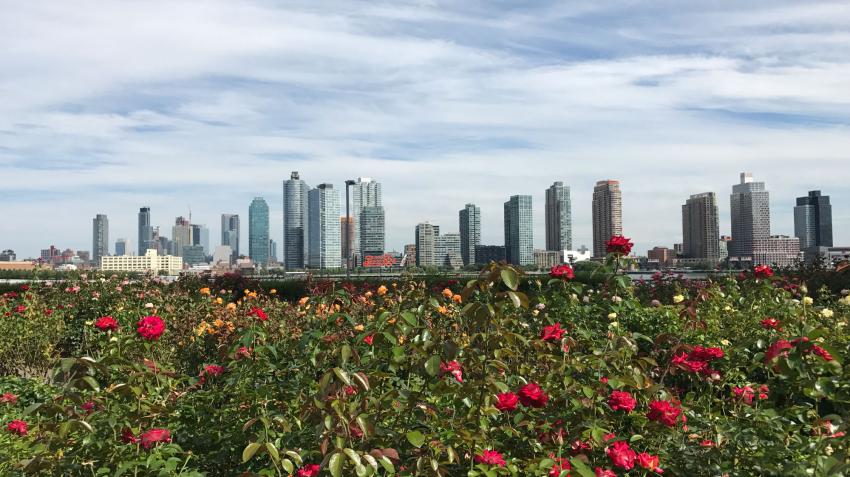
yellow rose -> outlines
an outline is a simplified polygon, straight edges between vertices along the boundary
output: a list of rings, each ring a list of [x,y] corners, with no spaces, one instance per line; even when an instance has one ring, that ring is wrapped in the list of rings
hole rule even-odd
[[[608,319],[613,320],[617,318],[618,314],[613,312],[608,314]]]
[[[812,298],[807,296],[802,299],[802,303],[805,305],[811,305],[813,304],[813,300]]]
[[[834,314],[834,313],[831,309],[825,308],[821,311],[821,316],[823,316],[825,318],[831,318]]]
[[[676,304],[683,302],[685,298],[684,297],[683,295],[679,294],[680,295],[675,295],[673,298],[673,302]]]
[[[386,294],[388,290],[386,286],[382,285],[377,289],[377,294],[380,296],[382,296]]]

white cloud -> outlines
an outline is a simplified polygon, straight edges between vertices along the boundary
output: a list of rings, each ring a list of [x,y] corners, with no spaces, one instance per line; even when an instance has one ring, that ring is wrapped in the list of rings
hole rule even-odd
[[[185,215],[190,204],[196,221],[209,225],[213,242],[217,242],[220,212],[246,214],[252,196],[264,195],[272,208],[272,238],[280,238],[280,182],[296,169],[312,184],[368,175],[383,181],[389,245],[398,248],[413,240],[413,225],[426,218],[450,231],[457,229],[457,211],[468,201],[482,206],[485,243],[501,243],[502,203],[512,194],[534,195],[536,244],[543,246],[543,190],[558,179],[573,187],[575,242],[590,245],[590,192],[596,179],[622,179],[626,228],[641,249],[680,241],[680,205],[690,193],[717,191],[727,231],[727,195],[740,170],[750,170],[772,190],[774,232],[791,234],[793,198],[815,187],[834,197],[837,240],[850,238],[850,222],[840,205],[850,200],[841,172],[849,162],[850,51],[840,47],[850,36],[847,5],[812,1],[803,8],[791,2],[730,3],[718,8],[664,1],[647,3],[479,2],[275,2],[187,1],[113,2],[86,0],[77,3],[36,1],[7,6],[0,20],[1,63],[0,160],[5,185],[0,197],[8,210],[0,228],[1,248],[11,247],[25,257],[48,245],[89,249],[91,216],[104,212],[110,216],[111,236],[134,238],[137,207],[151,205],[155,222],[168,231],[175,215]]]

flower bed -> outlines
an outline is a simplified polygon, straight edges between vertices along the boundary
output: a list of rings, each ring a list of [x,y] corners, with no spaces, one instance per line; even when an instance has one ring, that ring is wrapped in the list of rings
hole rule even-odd
[[[131,281],[101,276],[7,293],[0,302],[0,406],[0,474],[91,475],[438,475],[449,476],[844,475],[848,464],[846,431],[850,398],[850,374],[846,370],[850,298],[821,292],[816,301],[804,286],[776,286],[784,277],[764,273],[696,285],[672,279],[637,286],[616,273],[626,241],[615,242],[603,285],[592,288],[572,281],[573,273],[560,267],[546,280],[525,280],[515,268],[493,265],[474,281],[437,288],[410,281],[361,288],[329,286],[291,302],[252,290],[219,289],[191,280],[168,285],[152,279]]]

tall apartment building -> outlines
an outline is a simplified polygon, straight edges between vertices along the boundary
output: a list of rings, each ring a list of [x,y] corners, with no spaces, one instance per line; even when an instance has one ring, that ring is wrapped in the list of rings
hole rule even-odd
[[[154,229],[151,225],[151,216],[149,207],[141,207],[138,216],[138,255],[143,256],[148,249],[155,249],[159,246],[154,240],[153,233]]]
[[[691,196],[682,207],[683,247],[682,252],[685,258],[704,261],[712,266],[717,264],[720,260],[720,241],[718,208],[715,195],[712,191]]]
[[[797,198],[794,213],[795,235],[800,241],[800,247],[804,250],[816,247],[833,247],[832,210],[829,196],[822,195],[820,191],[810,191],[807,196]]]
[[[210,255],[209,230],[205,225],[196,224],[192,224],[192,245],[197,245],[201,246],[203,250],[205,255]]]
[[[297,171],[293,171],[289,180],[283,181],[283,258],[286,269],[297,269],[304,268],[308,245],[308,200],[309,186],[301,179]]]
[[[731,213],[731,224],[732,240],[729,246],[729,256],[734,257],[752,257],[756,251],[754,247],[757,240],[769,239],[770,233],[769,193],[766,189],[764,182],[754,182],[751,173],[744,172],[740,174],[740,183],[733,186],[733,192],[730,197]]]
[[[415,231],[415,239],[416,265],[420,267],[438,266],[436,248],[436,240],[439,235],[439,228],[431,224],[426,222],[417,225]]]
[[[183,256],[183,247],[192,246],[193,242],[192,237],[192,227],[189,221],[182,216],[175,219],[175,224],[172,228],[172,241],[173,255],[181,257]]]
[[[109,228],[107,216],[104,214],[97,214],[93,221],[93,243],[92,254],[93,264],[96,268],[100,266],[101,258],[109,255],[109,241],[108,232]]]
[[[619,180],[605,180],[596,182],[593,193],[592,208],[593,243],[593,257],[604,257],[607,253],[607,243],[613,235],[622,235],[622,199]]]
[[[379,233],[384,234],[383,228],[380,230],[369,231],[365,234],[361,232],[364,220],[361,215],[366,207],[382,207],[382,199],[381,184],[373,179],[366,177],[357,178],[353,186],[353,201],[351,215],[354,222],[354,235],[352,247],[352,252],[356,257],[358,263],[362,261],[365,250],[361,240],[362,237],[368,237],[374,241],[378,240],[377,235]],[[374,219],[375,209],[370,212],[373,214],[370,218],[373,224],[377,223]],[[384,242],[383,235],[379,241]]]
[[[435,259],[437,266],[442,266],[454,268],[459,268],[463,266],[461,240],[461,234],[447,233],[435,237]]]
[[[475,247],[480,245],[481,235],[481,225],[480,208],[474,204],[468,202],[463,209],[459,211],[459,225],[461,253],[462,262],[465,265],[475,264]]]
[[[341,244],[339,223],[340,211],[340,197],[338,191],[334,189],[332,184],[323,183],[308,192],[309,222],[307,226],[308,232],[308,265],[312,268],[341,268]]]
[[[504,203],[504,225],[506,258],[509,263],[519,265],[530,265],[534,263],[533,248],[533,229],[532,206],[532,197],[528,195],[516,195],[510,197],[509,201]]]
[[[546,191],[545,198],[545,219],[546,241],[546,250],[555,251],[572,250],[572,228],[571,205],[570,190],[569,186],[564,186],[562,182],[558,181],[553,183]]]
[[[249,207],[249,257],[255,265],[262,266],[266,266],[270,262],[269,213],[269,207],[263,197],[255,197]]]
[[[359,216],[359,244],[361,263],[366,257],[373,256],[379,256],[384,254],[385,246],[385,219],[384,208],[380,206],[366,206],[361,208]]]
[[[115,255],[120,256],[127,255],[128,249],[128,243],[126,239],[122,238],[117,238],[115,244]]]
[[[344,266],[346,257],[353,257],[354,229],[354,218],[350,217],[340,216],[341,248],[343,263]]]
[[[234,263],[239,256],[240,238],[240,222],[238,214],[221,214],[221,245],[230,247],[232,251],[232,262]]]

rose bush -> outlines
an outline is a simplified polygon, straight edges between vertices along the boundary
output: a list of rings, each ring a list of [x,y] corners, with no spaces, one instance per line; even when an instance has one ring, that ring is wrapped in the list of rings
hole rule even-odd
[[[132,281],[101,275],[50,286],[40,284],[0,300],[0,326],[22,338],[3,341],[0,351],[15,366],[35,359],[26,348],[30,342],[41,346],[38,361],[56,363],[51,373],[32,374],[6,365],[0,378],[0,475],[406,475],[439,476],[750,475],[847,475],[847,426],[850,410],[850,374],[846,369],[850,305],[844,297],[782,285],[782,274],[720,278],[696,285],[674,277],[655,284],[633,284],[615,271],[623,268],[624,241],[601,268],[607,278],[594,288],[568,279],[564,271],[545,278],[525,277],[513,267],[493,265],[467,284],[448,283],[433,287],[410,280],[365,287],[321,285],[312,294],[289,302],[232,276],[218,285],[187,278],[171,285],[149,278]],[[646,286],[670,288],[653,296]],[[36,336],[27,329],[58,331]]]

